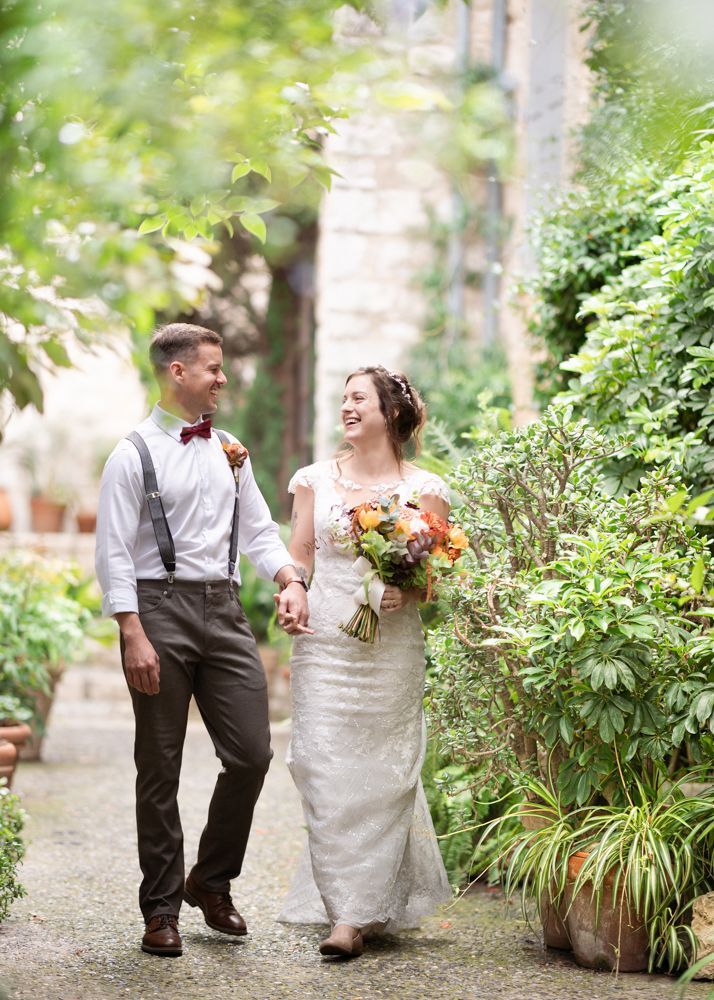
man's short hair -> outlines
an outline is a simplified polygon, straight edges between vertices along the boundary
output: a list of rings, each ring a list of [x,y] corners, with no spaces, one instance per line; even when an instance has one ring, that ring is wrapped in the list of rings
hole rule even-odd
[[[200,326],[184,323],[172,323],[159,328],[152,338],[149,350],[150,358],[156,374],[165,373],[172,362],[178,359],[185,362],[191,362],[195,357],[201,344],[206,343],[222,346],[222,338],[218,333]]]

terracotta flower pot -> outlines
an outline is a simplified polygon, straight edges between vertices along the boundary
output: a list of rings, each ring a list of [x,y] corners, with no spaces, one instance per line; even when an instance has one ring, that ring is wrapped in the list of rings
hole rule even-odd
[[[32,530],[38,533],[53,532],[60,532],[63,527],[64,517],[66,508],[64,504],[57,503],[43,496],[33,496],[30,501]]]
[[[7,491],[0,487],[0,530],[9,530],[12,525],[12,510],[9,497]]]
[[[611,971],[616,969],[620,972],[638,972],[647,970],[648,932],[641,919],[630,909],[621,882],[615,899],[613,871],[607,875],[602,891],[599,914],[596,919],[597,906],[590,883],[586,883],[577,894],[573,894],[575,881],[587,856],[587,852],[578,852],[569,859],[566,898],[568,906],[566,925],[572,944],[573,954],[578,964],[587,968]]]
[[[93,533],[96,528],[96,512],[79,510],[76,514],[76,520],[78,531],[81,533]]]
[[[20,749],[32,736],[32,729],[25,723],[0,723],[0,740],[5,740],[13,744]]]
[[[565,951],[569,951],[573,948],[567,927],[566,904],[564,898],[555,906],[545,893],[541,903],[540,913],[543,931],[543,939],[546,947]]]
[[[8,787],[12,787],[12,780],[16,764],[18,752],[17,746],[8,741],[0,739],[0,778],[6,778],[8,783]]]

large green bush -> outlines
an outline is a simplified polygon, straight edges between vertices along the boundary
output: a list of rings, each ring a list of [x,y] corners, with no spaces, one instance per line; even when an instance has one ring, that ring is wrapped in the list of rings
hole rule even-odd
[[[589,325],[586,340],[579,353],[561,366],[576,376],[562,397],[609,436],[626,432],[631,439],[612,465],[613,487],[634,488],[645,469],[670,461],[700,490],[714,484],[714,408],[712,404],[714,315],[714,144],[706,142],[685,161],[677,172],[663,182],[657,194],[655,213],[660,231],[636,248],[636,260],[583,304],[580,315]]]
[[[74,594],[80,586],[79,576],[71,566],[24,554],[14,553],[0,558],[0,695],[13,696],[29,709],[35,709],[35,691],[49,693],[54,679],[81,648],[90,615]]]
[[[530,301],[529,330],[536,342],[539,359],[537,366],[537,388],[540,398],[547,401],[566,385],[568,377],[558,366],[583,347],[589,320],[582,312],[583,303],[623,270],[645,254],[637,249],[643,241],[661,232],[656,209],[666,200],[656,167],[642,163],[588,187],[571,190],[562,196],[556,206],[540,216],[531,228],[531,240],[538,263],[537,273],[525,286]]]
[[[439,723],[442,752],[479,774],[487,761],[489,776],[508,775],[516,785],[528,773],[553,788],[565,804],[582,805],[601,800],[604,789],[615,802],[626,794],[621,773],[628,761],[634,771],[672,770],[712,756],[714,725],[714,670],[707,646],[708,599],[702,594],[711,558],[702,540],[678,512],[682,503],[681,485],[670,469],[653,472],[636,492],[621,500],[610,497],[597,466],[618,447],[583,421],[573,423],[567,407],[550,408],[540,421],[482,446],[456,470],[456,485],[465,502],[459,513],[475,554],[466,574],[450,580],[452,613],[431,638],[435,661],[430,692],[431,713]]]

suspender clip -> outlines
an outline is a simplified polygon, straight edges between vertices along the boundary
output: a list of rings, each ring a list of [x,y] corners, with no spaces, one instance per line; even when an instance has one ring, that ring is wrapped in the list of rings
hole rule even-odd
[[[173,572],[169,572],[167,577],[167,581],[169,585],[173,585],[175,577],[175,573]]]
[[[157,490],[157,492],[146,493],[146,499],[149,500],[160,498],[161,494]]]

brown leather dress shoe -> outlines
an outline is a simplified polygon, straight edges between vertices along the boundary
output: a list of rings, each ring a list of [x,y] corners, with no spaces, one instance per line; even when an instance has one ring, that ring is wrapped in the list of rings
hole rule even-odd
[[[325,956],[336,956],[345,958],[358,957],[363,953],[364,943],[360,929],[347,924],[339,924],[334,927],[330,936],[322,941],[319,946],[320,953]]]
[[[228,892],[221,893],[211,892],[201,888],[189,873],[186,883],[184,893],[184,900],[192,907],[198,907],[202,910],[207,925],[211,928],[220,932],[232,935],[241,936],[247,934],[247,927],[245,921],[235,908]]]
[[[142,951],[151,954],[172,957],[182,956],[182,943],[178,928],[178,918],[169,914],[158,914],[151,918],[147,923],[141,946]]]

